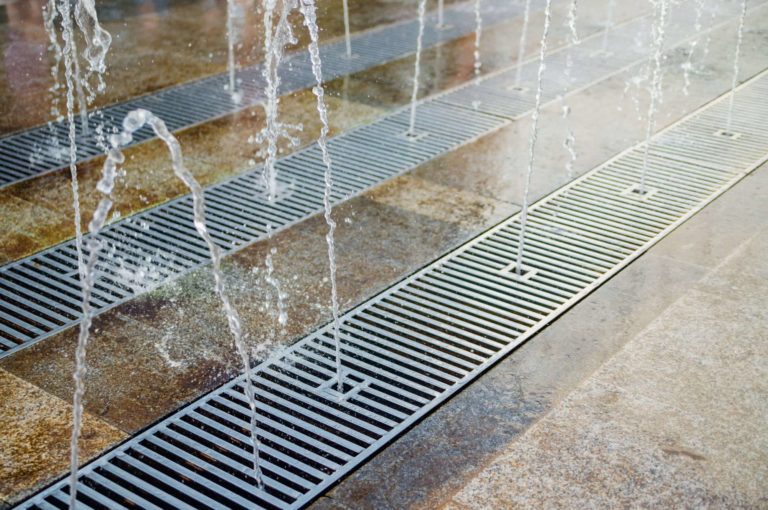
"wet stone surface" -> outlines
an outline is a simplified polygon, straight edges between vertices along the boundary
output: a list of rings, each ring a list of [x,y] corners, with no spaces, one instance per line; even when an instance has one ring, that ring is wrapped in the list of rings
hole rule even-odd
[[[72,413],[70,404],[44,391],[38,387],[5,371],[0,369],[0,391],[3,396],[0,400],[0,485],[0,509],[4,501],[9,504],[16,503],[68,468]],[[87,412],[84,419],[80,445],[81,463],[91,458],[125,438],[125,434]]]
[[[471,507],[480,504],[468,483],[492,483],[487,472],[501,473],[509,467],[492,467],[532,426],[729,254],[728,247],[744,244],[743,252],[757,258],[766,247],[765,235],[754,236],[751,222],[765,221],[753,206],[745,216],[739,209],[720,209],[707,217],[707,235],[684,229],[647,254],[314,504],[319,508],[436,508],[450,501],[451,508]],[[333,211],[339,226],[337,234],[339,296],[345,309],[359,303],[518,210],[530,123],[527,118],[339,206]],[[93,456],[242,371],[206,267],[97,317],[92,328],[85,409],[95,418],[86,453]],[[228,257],[223,268],[255,356],[280,348],[330,320],[327,250],[323,217],[318,215]],[[16,500],[34,486],[64,474],[75,327],[0,361],[0,381],[22,389],[7,390],[6,411],[0,411],[0,498]],[[532,467],[539,446],[554,463],[561,457],[588,451],[598,457],[632,466],[633,475],[623,480],[657,482],[646,474],[668,458],[695,464],[712,453],[671,433],[653,451],[646,435],[628,436],[639,429],[616,424],[601,426],[606,414],[626,408],[627,394],[600,383],[554,423],[563,430],[537,432],[541,439],[521,447]],[[8,242],[1,243],[0,264],[64,240],[71,235],[70,194],[67,172],[55,173],[0,191],[0,229],[6,229]],[[643,120],[637,117],[632,101],[635,92],[624,92],[638,68],[572,95],[572,126],[577,133],[577,173],[582,173],[631,144],[643,134]],[[245,142],[264,122],[260,107],[183,131],[179,134],[189,168],[205,185],[221,180],[245,169],[256,148]],[[328,84],[330,117],[336,133],[370,120],[382,112],[408,102],[413,59],[405,59]],[[188,76],[222,71],[224,41],[220,2],[213,21],[199,16],[199,4],[184,13],[136,13],[136,21],[164,26],[161,15],[176,19],[177,29],[199,36],[191,54],[173,64],[184,72],[162,76],[148,69],[136,82],[114,88],[115,97],[184,80]],[[734,26],[727,26],[712,39],[710,59],[699,74],[692,75],[691,95],[682,95],[680,61],[672,58],[665,64],[665,109],[660,117],[660,128],[728,88]],[[150,142],[127,150],[129,172],[114,197],[123,216],[170,199],[185,191],[170,175],[165,148],[159,142]],[[471,36],[424,53],[422,93],[431,93],[467,80],[471,76],[473,42]],[[541,148],[532,191],[534,198],[548,193],[565,183],[564,135],[558,104],[543,111]],[[701,302],[703,294],[749,293],[765,302],[761,270],[744,279],[738,264],[747,264],[747,258],[709,279],[690,299],[689,309]],[[508,65],[516,56],[518,21],[484,31],[485,71]],[[752,15],[745,34],[742,74],[745,78],[766,66],[764,9]],[[311,143],[318,130],[314,99],[308,90],[282,99],[286,122],[303,122],[302,143]],[[366,3],[351,2],[355,27],[413,15],[413,4],[379,2],[369,10]],[[706,488],[691,477],[693,490],[710,498],[691,500],[717,503],[752,503],[760,495],[755,489]],[[275,273],[285,292],[289,323],[283,331],[277,323],[274,290],[265,282],[265,256],[274,248]],[[604,1],[580,2],[582,35],[598,27],[604,18]],[[81,166],[85,211],[93,209],[98,197],[91,193],[98,177],[99,160]],[[488,489],[487,504],[494,509],[510,503],[505,498],[510,486],[502,476],[498,493]],[[556,6],[553,46],[568,36],[562,22],[565,4]],[[540,33],[541,13],[533,13],[528,52],[534,54]],[[728,321],[765,321],[760,309],[745,307],[743,315],[728,315]],[[589,432],[570,443],[554,441],[582,423]],[[534,466],[542,478],[560,483],[574,474],[546,472],[546,465]],[[725,358],[741,362],[754,354],[747,346],[733,352],[716,351]],[[143,61],[180,44],[175,37],[142,55]],[[624,440],[626,451],[637,455],[599,457]],[[616,20],[629,19],[643,9],[622,4]],[[338,2],[327,36],[340,30]],[[740,195],[739,204],[758,203],[759,193]],[[201,47],[215,51],[216,64],[206,63]],[[726,465],[738,456],[731,449],[717,458]],[[669,474],[682,488],[684,470]],[[185,66],[186,58],[202,57],[202,64]],[[142,27],[130,19],[124,33]],[[524,465],[513,455],[513,474]],[[209,22],[202,34],[194,28]],[[599,467],[587,472],[602,477]]]

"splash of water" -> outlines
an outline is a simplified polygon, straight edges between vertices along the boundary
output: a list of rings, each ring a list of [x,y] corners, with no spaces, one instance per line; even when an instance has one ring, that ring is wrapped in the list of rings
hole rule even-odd
[[[522,62],[524,58],[526,50],[527,35],[530,18],[531,0],[526,0],[524,9],[523,24],[518,47],[518,52],[516,66],[515,86],[519,86],[522,74]]]
[[[652,68],[652,75],[650,81],[650,99],[647,117],[646,132],[643,159],[643,164],[640,182],[638,190],[641,194],[646,192],[646,187],[645,189],[648,166],[648,160],[652,135],[655,130],[656,120],[656,109],[661,95],[662,75],[661,64],[664,42],[665,30],[668,8],[668,0],[656,0],[655,5],[657,12],[653,29],[652,45],[653,47],[651,54],[649,65],[649,73]]]
[[[545,61],[545,57],[547,49],[547,43],[551,21],[551,0],[546,0],[544,16],[544,28],[540,45],[538,70],[537,75],[537,87],[535,99],[535,107],[532,116],[532,125],[529,145],[528,162],[522,208],[520,219],[521,223],[521,228],[518,243],[515,270],[518,277],[522,276],[523,268],[522,264],[525,246],[525,237],[528,215],[530,186],[535,160],[535,150],[538,134],[538,124],[540,115],[541,105],[543,74],[546,67]]]
[[[147,110],[139,109],[127,114],[123,121],[123,132],[109,136],[111,147],[104,162],[102,176],[97,185],[98,191],[103,195],[89,224],[88,256],[84,266],[83,289],[83,320],[81,321],[75,360],[75,391],[73,399],[74,415],[71,442],[70,507],[74,509],[77,502],[77,475],[78,441],[81,429],[83,409],[84,379],[86,372],[86,353],[93,316],[90,300],[96,277],[99,255],[107,244],[98,237],[106,222],[113,203],[110,197],[118,174],[118,167],[125,159],[119,148],[131,142],[136,131],[147,125],[152,128],[156,136],[164,141],[170,153],[174,173],[193,194],[194,227],[207,246],[210,253],[215,290],[221,301],[235,345],[244,365],[245,391],[251,410],[251,437],[253,448],[254,477],[259,487],[263,486],[262,476],[259,464],[259,443],[256,431],[256,400],[250,376],[250,361],[238,312],[230,301],[221,267],[221,251],[210,236],[205,221],[205,202],[202,188],[184,165],[181,149],[177,139],[169,132],[164,122]]]
[[[693,57],[696,51],[697,46],[699,42],[699,38],[697,37],[690,42],[689,49],[686,61],[681,66],[684,72],[683,76],[684,84],[682,90],[685,96],[689,95],[690,79],[690,74],[693,68]],[[695,7],[694,29],[697,34],[701,33],[702,26],[701,22],[704,6],[704,0],[696,0]]]
[[[730,131],[732,125],[734,105],[736,94],[736,89],[738,84],[739,66],[744,27],[747,10],[747,0],[742,0],[741,11],[738,29],[737,40],[734,57],[732,82],[731,87],[726,126],[726,131]]]
[[[301,0],[301,11],[304,17],[304,23],[308,30],[310,35],[309,51],[312,64],[312,69],[316,80],[316,84],[313,90],[317,100],[317,109],[321,122],[321,128],[317,143],[321,150],[323,162],[325,166],[323,203],[324,207],[324,216],[328,226],[328,231],[326,236],[330,274],[333,327],[333,334],[336,358],[336,383],[338,392],[343,393],[343,375],[341,359],[341,344],[339,334],[340,323],[339,316],[340,315],[336,280],[336,266],[334,237],[336,224],[332,217],[331,195],[332,189],[332,162],[327,146],[327,137],[329,130],[328,114],[324,99],[323,79],[319,45],[318,27],[317,22],[315,0]]]
[[[94,0],[79,0],[75,6],[75,18],[86,43],[83,55],[88,63],[88,69],[85,76],[84,84],[89,94],[88,102],[92,102],[97,93],[103,93],[106,88],[104,77],[106,70],[106,56],[113,40],[110,34],[100,26],[95,6]],[[97,81],[94,87],[91,83],[92,76]]]
[[[274,26],[274,15],[278,0],[264,0],[265,57],[263,73],[265,80],[265,93],[266,101],[264,105],[266,118],[266,126],[255,136],[255,141],[260,144],[264,143],[267,147],[261,152],[265,159],[262,176],[269,201],[275,201],[277,193],[277,174],[276,165],[279,139],[284,138],[293,146],[298,145],[299,140],[290,134],[291,130],[301,129],[300,126],[285,124],[278,121],[279,90],[280,82],[279,67],[287,44],[295,44],[296,40],[292,32],[288,18],[291,11],[295,6],[295,0],[282,0],[277,26]]]
[[[346,54],[347,58],[351,58],[352,56],[349,16],[348,0],[343,0],[343,13],[345,32],[345,38]]]
[[[474,7],[475,23],[476,23],[474,47],[474,77],[479,80],[482,65],[480,49],[482,35],[483,23],[481,12],[481,0],[475,0]]]
[[[407,134],[410,136],[415,136],[416,109],[419,86],[420,61],[423,43],[423,38],[425,27],[426,0],[419,0],[418,9],[419,28],[418,32],[414,73],[411,103],[409,127]]]

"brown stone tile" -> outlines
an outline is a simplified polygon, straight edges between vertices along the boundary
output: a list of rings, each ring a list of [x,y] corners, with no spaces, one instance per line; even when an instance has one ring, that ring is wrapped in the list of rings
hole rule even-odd
[[[218,298],[213,294],[209,268],[204,268],[96,317],[92,328],[93,338],[89,346],[86,410],[124,430],[134,432],[241,372]],[[478,198],[475,205],[467,193],[462,196],[465,206],[459,213],[445,213],[449,192],[441,187],[402,178],[373,194],[374,200],[364,196],[350,200],[333,210],[339,226],[336,237],[339,297],[343,308],[352,307],[499,220],[509,207]],[[288,343],[331,319],[326,237],[327,225],[320,214],[275,235],[270,243],[260,242],[231,255],[224,266],[232,300],[239,309],[250,347],[262,354],[265,347]],[[40,386],[66,400],[71,392],[72,352],[76,339],[75,327],[1,360],[1,367]],[[271,287],[265,281],[264,257],[274,248],[275,273],[285,293],[289,322],[283,331],[276,322],[276,304]],[[419,196],[427,215],[386,204],[405,203],[408,196]]]
[[[42,486],[65,474],[69,466],[69,445],[71,430],[71,407],[68,403],[5,371],[0,370],[0,387],[3,397],[0,401],[0,498],[13,505]],[[86,414],[80,443],[81,449],[80,463],[84,462],[125,438],[125,434],[90,414]]]

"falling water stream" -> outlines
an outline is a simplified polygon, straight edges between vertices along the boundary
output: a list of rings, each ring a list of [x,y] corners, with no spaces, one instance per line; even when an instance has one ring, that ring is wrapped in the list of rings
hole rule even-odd
[[[63,51],[59,41],[56,25],[56,20],[58,16],[58,11],[56,5],[55,0],[48,0],[48,4],[43,7],[43,19],[45,28],[49,38],[49,50],[53,53],[54,62],[51,68],[51,73],[53,84],[50,89],[52,101],[51,108],[51,118],[58,119],[61,114],[59,108],[59,92],[62,87],[59,70],[63,57]]]
[[[82,234],[78,176],[77,175],[77,136],[75,120],[75,95],[80,79],[75,63],[78,57],[72,18],[71,5],[68,0],[61,0],[55,5],[61,19],[61,25],[64,44],[62,48],[66,91],[66,114],[68,125],[69,151],[69,164],[73,202],[75,230],[75,243],[80,276],[82,281],[84,266],[82,248]]]
[[[51,73],[56,77],[54,81],[54,98],[52,108],[58,114],[58,100],[56,96],[58,89],[58,65],[63,60],[64,68],[69,146],[69,163],[73,202],[76,246],[79,268],[82,274],[82,235],[77,168],[77,129],[75,121],[75,94],[77,99],[82,133],[88,132],[88,104],[95,99],[96,94],[103,92],[105,88],[104,75],[106,68],[105,60],[111,43],[111,35],[100,27],[93,0],[80,0],[74,3],[74,13],[71,2],[62,0],[49,0],[44,23],[49,36],[50,46],[54,54],[54,67]],[[82,74],[75,36],[75,22],[86,44],[82,54],[88,64],[86,73]],[[57,13],[60,21],[64,46],[59,45],[56,30]],[[96,85],[90,84],[93,76],[96,80]]]
[[[264,13],[265,43],[264,49],[265,59],[263,75],[265,79],[265,128],[255,136],[256,143],[265,143],[267,148],[261,152],[265,157],[262,178],[268,201],[272,202],[277,199],[278,189],[276,164],[278,151],[278,141],[284,137],[292,147],[299,144],[299,139],[291,135],[291,130],[301,130],[301,126],[281,123],[278,119],[279,93],[280,82],[279,69],[286,46],[297,42],[291,30],[289,15],[296,6],[296,0],[281,0],[277,26],[274,22],[275,11],[278,5],[278,0],[264,0]],[[266,271],[265,280],[272,287],[276,297],[278,322],[281,327],[286,325],[288,320],[285,301],[286,297],[274,272],[274,256],[278,250],[273,247],[268,250],[265,260]],[[273,225],[266,224],[266,243],[270,243],[273,233]]]
[[[139,109],[129,112],[123,120],[123,132],[109,136],[111,148],[107,154],[101,179],[97,185],[98,191],[104,196],[99,203],[89,224],[90,237],[88,241],[87,254],[82,282],[83,292],[83,319],[81,323],[76,354],[76,385],[73,404],[74,414],[71,449],[73,465],[70,476],[70,509],[75,507],[77,495],[77,462],[78,442],[83,412],[84,378],[86,371],[86,353],[93,314],[90,304],[90,300],[96,277],[100,254],[106,244],[98,236],[106,221],[113,204],[110,196],[113,190],[118,167],[125,159],[119,148],[131,142],[136,131],[147,125],[152,128],[156,136],[164,141],[170,153],[174,173],[192,193],[195,228],[207,246],[210,253],[215,290],[221,301],[237,351],[243,361],[246,394],[251,410],[251,438],[253,449],[253,464],[255,481],[260,488],[263,484],[259,463],[259,443],[257,434],[256,403],[254,391],[250,376],[250,364],[249,355],[243,337],[242,325],[238,313],[230,301],[221,267],[221,251],[210,235],[205,223],[205,202],[202,188],[184,165],[180,146],[177,140],[168,130],[163,120],[146,110]]]
[[[296,44],[289,22],[289,15],[295,4],[295,0],[282,0],[277,26],[274,25],[274,15],[278,0],[264,0],[264,24],[265,34],[263,75],[265,79],[265,107],[266,124],[263,130],[255,136],[256,143],[266,143],[266,148],[263,152],[265,159],[263,169],[263,180],[269,202],[275,201],[277,194],[277,174],[276,165],[278,150],[278,142],[281,137],[287,139],[291,145],[295,146],[299,143],[298,139],[291,135],[290,131],[301,127],[281,123],[278,119],[279,93],[280,82],[279,67],[287,44]]]
[[[236,6],[234,0],[227,0],[227,20],[226,24],[227,38],[228,88],[232,101],[237,104],[241,101],[242,97],[241,93],[237,89],[236,72],[235,48],[237,41],[237,35],[235,27],[235,12]]]
[[[419,86],[420,63],[425,25],[426,5],[426,0],[419,0],[418,9],[418,16],[419,26],[417,40],[412,93],[411,102],[409,127],[407,135],[411,137],[416,136],[415,129],[417,101]]]
[[[686,61],[681,66],[684,72],[683,76],[684,84],[682,90],[685,96],[689,95],[690,80],[690,76],[693,66],[693,58],[699,41],[699,37],[696,37],[691,40]],[[695,0],[695,7],[694,30],[698,36],[702,29],[702,25],[701,21],[704,8],[704,0]]]
[[[520,84],[522,74],[522,64],[525,54],[528,28],[530,19],[531,0],[526,0],[524,8],[523,25],[521,32],[518,48],[518,52],[516,66],[515,86],[519,86]]]
[[[476,27],[475,31],[474,52],[474,73],[475,79],[479,81],[482,65],[480,47],[481,43],[483,23],[481,11],[481,0],[475,0],[474,5],[474,11]]]
[[[340,324],[339,317],[339,308],[336,278],[336,265],[334,235],[336,224],[332,217],[331,195],[332,189],[332,163],[327,144],[327,137],[329,130],[328,114],[324,99],[323,77],[319,47],[319,37],[316,12],[315,0],[301,0],[300,9],[304,18],[304,23],[310,33],[309,51],[312,64],[312,69],[316,80],[316,84],[313,90],[317,100],[317,109],[321,123],[321,128],[317,143],[321,150],[323,162],[325,166],[323,203],[324,207],[324,216],[328,226],[328,231],[326,236],[330,274],[333,333],[336,361],[336,386],[339,393],[343,393],[343,375],[341,357],[341,345],[339,333]]]
[[[603,29],[604,30],[601,49],[604,54],[608,51],[608,40],[609,34],[615,23],[614,20],[615,0],[608,0],[606,12],[606,20]]]
[[[652,50],[648,69],[651,74],[650,85],[650,98],[647,119],[645,140],[641,178],[637,189],[640,194],[646,194],[646,181],[648,166],[648,160],[652,135],[655,130],[656,120],[656,109],[661,96],[662,73],[661,64],[663,52],[665,29],[668,7],[668,0],[656,0],[654,5],[657,11],[652,32]]]
[[[351,38],[350,33],[349,10],[348,4],[348,0],[343,0],[343,15],[344,21],[345,35],[346,57],[350,60],[352,57]]]
[[[437,19],[437,27],[439,28],[443,28],[445,27],[444,20],[444,0],[438,0],[438,7],[437,12],[438,10]]]
[[[736,89],[738,84],[739,66],[740,56],[743,39],[743,33],[747,10],[747,0],[742,0],[740,16],[734,57],[732,81],[729,102],[726,126],[725,131],[730,133],[732,122],[734,105],[736,93]]]
[[[711,40],[713,34],[712,30],[708,30],[707,33],[702,51],[701,62],[704,63],[709,55]],[[716,3],[710,7],[710,19],[709,26],[712,27],[719,13],[719,5],[720,4]]]
[[[521,224],[517,250],[517,258],[515,266],[515,270],[518,277],[522,277],[523,273],[523,259],[525,244],[525,238],[528,215],[530,186],[535,160],[535,151],[538,133],[538,125],[541,107],[543,74],[546,67],[545,58],[547,47],[547,41],[549,33],[551,21],[551,0],[546,0],[544,16],[544,27],[540,45],[538,70],[537,75],[537,86],[535,100],[535,105],[532,116],[532,124],[529,145],[528,162],[520,221]]]
[[[572,109],[566,100],[567,88],[560,96],[563,122],[566,131],[566,135],[563,142],[563,146],[568,154],[569,158],[566,164],[566,171],[567,181],[570,182],[573,178],[573,170],[577,154],[575,150],[575,136],[569,124],[569,117]],[[579,45],[580,41],[576,27],[577,11],[577,6],[578,0],[571,0],[567,16],[567,20],[570,36],[570,41],[573,47]],[[566,87],[570,88],[572,78],[571,74],[573,63],[572,52],[569,51],[566,58],[566,63],[564,73],[567,83]]]

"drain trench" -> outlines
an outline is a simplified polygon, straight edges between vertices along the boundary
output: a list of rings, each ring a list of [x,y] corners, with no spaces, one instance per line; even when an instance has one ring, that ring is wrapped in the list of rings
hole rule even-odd
[[[243,97],[241,103],[234,103],[226,88],[229,74],[224,73],[169,88],[134,99],[108,106],[100,110],[103,115],[104,132],[109,133],[114,128],[120,129],[122,120],[128,112],[138,108],[150,110],[165,120],[169,130],[175,131],[219,118],[260,103],[263,99],[262,67],[258,65],[243,69],[236,74],[241,83]],[[70,163],[65,148],[69,146],[68,129],[65,121],[37,127],[0,138],[0,188],[64,167]],[[354,59],[346,58],[345,42],[341,40],[321,46],[324,75],[327,81],[387,63],[413,54],[418,21],[412,20],[376,29],[368,30],[353,37]],[[474,21],[470,19],[471,5],[463,4],[445,9],[446,20],[450,26],[441,30],[435,30],[436,14],[428,16],[429,25],[424,37],[425,49],[461,37],[474,32]],[[310,60],[305,50],[288,55],[281,69],[281,94],[287,94],[310,87],[315,83]],[[491,0],[483,10],[489,24],[502,23],[520,14],[521,8],[517,3],[499,0]],[[99,147],[93,134],[83,133],[79,116],[76,120],[78,163],[103,155],[104,151]],[[133,144],[156,138],[151,129],[142,129],[136,133]]]
[[[563,188],[532,205],[529,214],[530,246],[522,278],[509,270],[515,261],[520,222],[518,214],[342,316],[342,361],[348,375],[343,394],[330,388],[335,371],[331,325],[312,333],[275,358],[255,367],[252,378],[257,389],[259,433],[263,446],[265,490],[257,490],[248,467],[248,409],[241,376],[181,410],[81,469],[79,499],[85,508],[298,508],[303,506],[548,323],[632,261],[768,158],[768,74],[767,70],[738,88],[730,137],[722,135],[728,112],[727,94],[653,137],[644,195],[635,191],[643,169],[643,144],[632,147]],[[60,509],[69,488],[62,480],[18,508]]]
[[[407,106],[370,124],[328,140],[328,148],[334,161],[334,204],[502,127],[529,112],[533,105],[532,96],[513,87],[517,73],[513,67],[419,103],[416,130],[421,136],[414,140],[403,136],[409,125]],[[101,273],[94,288],[92,306],[97,314],[116,306],[208,263],[207,251],[194,229],[191,197],[187,195],[110,225],[101,233],[109,244],[97,268]],[[234,252],[265,237],[268,223],[275,229],[285,228],[322,210],[324,164],[319,149],[313,145],[277,161],[280,195],[270,204],[262,192],[261,167],[206,189],[207,225],[213,238],[224,252]],[[77,324],[81,320],[79,279],[74,241],[69,241],[0,268],[0,358]],[[577,90],[613,75],[645,58],[642,50],[629,43],[643,27],[643,18],[615,27],[608,35],[615,52],[595,66],[595,55],[602,43],[600,32],[583,41],[581,45],[554,52],[548,59],[549,68],[564,66],[568,51],[575,63],[571,90]],[[552,77],[545,90],[544,101],[553,101],[567,85]],[[535,62],[524,64],[520,85],[530,88],[535,82]],[[125,274],[142,270],[149,276],[137,283]],[[680,43],[691,34],[693,28],[683,26]],[[691,149],[694,159],[699,149]]]

